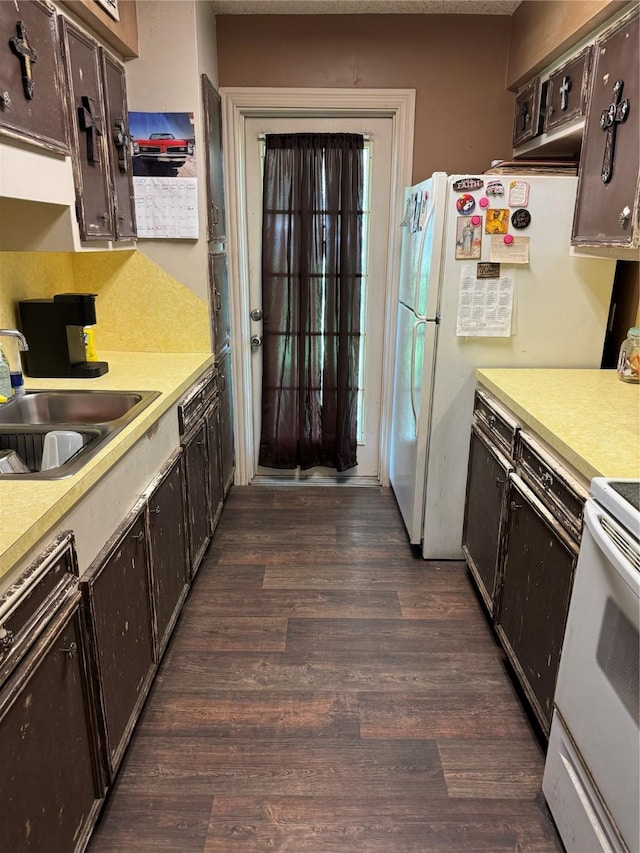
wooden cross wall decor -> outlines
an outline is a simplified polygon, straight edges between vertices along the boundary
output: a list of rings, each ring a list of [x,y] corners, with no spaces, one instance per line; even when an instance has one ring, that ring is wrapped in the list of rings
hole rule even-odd
[[[97,103],[95,99],[88,96],[82,96],[81,100],[82,104],[77,110],[80,130],[86,133],[87,151],[87,161],[91,163],[99,163],[101,159],[100,156],[100,144],[99,139],[103,134],[103,118],[99,112]]]
[[[624,84],[623,80],[617,80],[613,88],[613,101],[601,114],[600,125],[606,135],[601,177],[604,184],[609,183],[612,176],[615,152],[615,138],[617,125],[626,121],[630,108],[630,102],[628,98],[623,101],[621,99]]]
[[[37,60],[37,53],[30,43],[28,37],[25,23],[19,20],[16,24],[17,36],[11,37],[9,41],[12,52],[17,56],[21,64],[21,69],[23,86],[25,97],[29,100],[33,100],[35,84],[33,78],[33,66]]]
[[[562,82],[559,90],[561,97],[560,106],[561,110],[566,111],[568,107],[568,95],[571,90],[572,86],[571,79],[569,76],[565,75],[562,80]]]
[[[521,103],[519,110],[518,125],[518,130],[522,132],[526,129],[530,119],[529,108],[529,104],[527,100]]]
[[[113,142],[117,150],[118,156],[118,165],[121,173],[126,173],[128,170],[127,146],[129,141],[129,137],[124,119],[120,117],[114,120],[113,131]]]

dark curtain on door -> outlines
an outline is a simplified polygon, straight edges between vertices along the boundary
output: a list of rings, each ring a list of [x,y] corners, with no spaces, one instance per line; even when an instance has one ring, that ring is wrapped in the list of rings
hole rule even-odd
[[[354,134],[267,134],[264,170],[262,249],[263,349],[262,424],[259,464],[284,469],[326,466],[342,471],[356,466],[356,439],[362,262],[363,184],[363,136]]]

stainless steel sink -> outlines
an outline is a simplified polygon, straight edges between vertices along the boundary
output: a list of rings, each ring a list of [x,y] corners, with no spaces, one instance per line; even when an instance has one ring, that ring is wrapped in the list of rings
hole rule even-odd
[[[153,391],[121,392],[79,391],[33,391],[0,406],[0,450],[15,450],[29,468],[31,473],[0,473],[0,479],[35,479],[42,480],[59,479],[75,474],[100,450],[147,407],[161,393]],[[83,446],[74,456],[58,467],[40,471],[45,434],[53,430],[72,430],[81,433]]]
[[[112,392],[71,390],[73,391],[31,391],[0,406],[0,424],[85,424],[106,423],[116,421],[127,415],[127,422],[145,408],[151,400],[158,396],[158,392]]]

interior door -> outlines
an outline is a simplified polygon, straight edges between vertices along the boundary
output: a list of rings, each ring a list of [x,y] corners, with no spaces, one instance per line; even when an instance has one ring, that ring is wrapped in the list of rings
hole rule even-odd
[[[252,349],[253,462],[254,475],[260,477],[282,477],[306,480],[324,477],[379,479],[380,426],[380,410],[383,364],[384,316],[390,204],[392,120],[388,118],[363,119],[349,118],[283,118],[248,118],[245,125],[247,182],[248,237]],[[368,137],[369,168],[365,172],[365,199],[368,193],[368,223],[365,232],[365,267],[363,301],[362,363],[359,408],[358,466],[338,475],[334,469],[318,468],[303,472],[293,472],[261,467],[257,465],[261,426],[262,355],[261,350],[261,257],[263,136],[267,133],[299,133],[303,132],[338,132],[361,133]]]

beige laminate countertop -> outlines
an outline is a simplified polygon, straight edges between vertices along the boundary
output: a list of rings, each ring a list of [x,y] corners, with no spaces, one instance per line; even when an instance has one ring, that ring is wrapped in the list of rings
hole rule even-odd
[[[528,426],[588,480],[596,476],[640,478],[640,385],[619,381],[615,370],[563,369],[481,369],[476,372],[477,380],[511,410],[519,420]]]
[[[160,391],[160,396],[154,400],[129,424],[109,442],[75,475],[59,480],[0,480],[0,578],[58,523],[61,519],[110,469],[184,393],[213,362],[213,355],[205,353],[169,353],[101,352],[101,358],[109,363],[109,373],[94,379],[25,379],[26,389]]]

